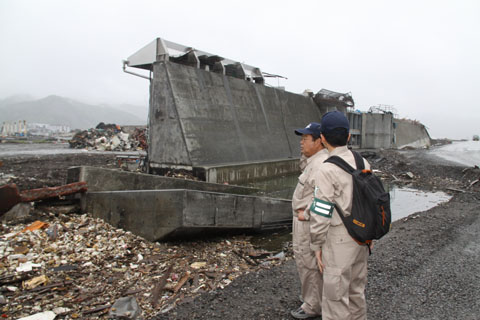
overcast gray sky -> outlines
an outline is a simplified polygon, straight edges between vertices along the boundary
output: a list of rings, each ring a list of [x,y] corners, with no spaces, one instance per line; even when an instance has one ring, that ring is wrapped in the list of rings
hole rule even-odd
[[[299,93],[308,88],[315,92],[323,88],[341,92],[351,92],[358,109],[366,111],[370,106],[381,104],[392,105],[397,109],[399,116],[418,120],[425,124],[433,138],[471,138],[473,134],[480,134],[480,80],[480,0],[379,1],[359,0],[305,1],[249,1],[152,1],[0,0],[0,98],[26,93],[38,98],[54,94],[93,103],[126,103],[148,105],[148,80],[123,73],[121,61],[158,37],[259,67],[262,71],[281,75],[289,78],[279,82],[286,90]]]

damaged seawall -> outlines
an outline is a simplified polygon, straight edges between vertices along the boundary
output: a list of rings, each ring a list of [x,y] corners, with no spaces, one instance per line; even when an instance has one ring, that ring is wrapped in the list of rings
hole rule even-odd
[[[293,131],[321,118],[320,110],[311,98],[221,74],[166,61],[154,62],[153,80],[151,86],[151,98],[149,128],[149,164],[151,168],[169,167],[201,170],[206,167],[225,165],[237,165],[250,163],[291,159],[298,159],[300,151],[298,138]]]
[[[300,154],[299,140],[293,131],[311,122],[320,122],[323,108],[317,105],[312,97],[297,94],[219,73],[168,61],[158,61],[153,64],[153,78],[151,84],[151,93],[149,127],[149,168],[152,173],[162,173],[171,168],[191,170],[204,181],[237,183],[298,172],[297,160]],[[360,139],[354,139],[354,148],[370,149],[387,148],[401,148],[406,146],[421,147],[430,145],[430,138],[426,129],[421,123],[405,119],[395,119],[392,114],[370,113],[361,113],[356,125],[352,124],[352,132],[357,134]]]

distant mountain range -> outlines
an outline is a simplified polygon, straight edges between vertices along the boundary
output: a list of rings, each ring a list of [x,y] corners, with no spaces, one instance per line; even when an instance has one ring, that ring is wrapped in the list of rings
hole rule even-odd
[[[87,129],[96,127],[101,122],[122,125],[146,125],[147,121],[148,106],[136,106],[125,104],[116,106],[108,105],[96,105],[88,104],[71,99],[54,95],[49,96],[41,99],[35,99],[27,95],[17,95],[0,100],[0,128],[4,121],[12,121],[25,120],[29,123],[41,123],[53,125],[64,125],[68,126],[72,129]]]

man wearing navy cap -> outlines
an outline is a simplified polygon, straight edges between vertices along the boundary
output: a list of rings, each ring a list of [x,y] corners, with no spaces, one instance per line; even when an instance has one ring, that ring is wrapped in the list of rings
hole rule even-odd
[[[291,312],[292,316],[298,319],[303,319],[320,316],[321,312],[322,278],[317,265],[315,254],[310,248],[310,231],[309,222],[310,218],[309,205],[312,199],[316,182],[313,178],[314,173],[328,156],[327,151],[322,144],[320,136],[321,132],[319,123],[312,122],[304,128],[295,130],[295,134],[302,136],[300,143],[302,155],[301,167],[302,173],[299,178],[292,200],[293,217],[292,228],[293,247],[297,268],[299,274],[301,285],[301,292],[302,304],[298,309]]]
[[[315,197],[319,202],[319,206],[311,207],[311,218],[310,225],[311,247],[315,253],[319,269],[323,276],[322,313],[322,320],[355,320],[366,319],[366,311],[365,288],[367,280],[367,266],[368,250],[367,246],[358,244],[348,233],[334,205],[341,209],[346,216],[350,215],[353,197],[353,181],[351,175],[333,163],[323,163],[315,173]],[[352,153],[347,147],[347,142],[350,138],[348,121],[344,114],[338,111],[334,111],[325,114],[322,118],[321,125],[321,138],[323,143],[328,150],[330,156],[336,155],[343,159],[354,168],[357,167]],[[370,169],[368,162],[364,159],[365,169]]]

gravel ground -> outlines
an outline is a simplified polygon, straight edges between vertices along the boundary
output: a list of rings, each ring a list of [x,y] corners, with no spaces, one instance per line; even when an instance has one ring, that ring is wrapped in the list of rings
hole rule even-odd
[[[480,319],[480,311],[480,245],[477,238],[480,233],[479,204],[480,194],[465,193],[456,196],[449,202],[425,212],[415,214],[403,220],[395,222],[391,232],[378,242],[369,260],[369,273],[367,291],[368,319]],[[243,276],[222,291],[210,292],[179,306],[167,314],[157,316],[156,319],[292,319],[288,312],[299,306],[298,296],[300,285],[293,260],[280,266]]]

